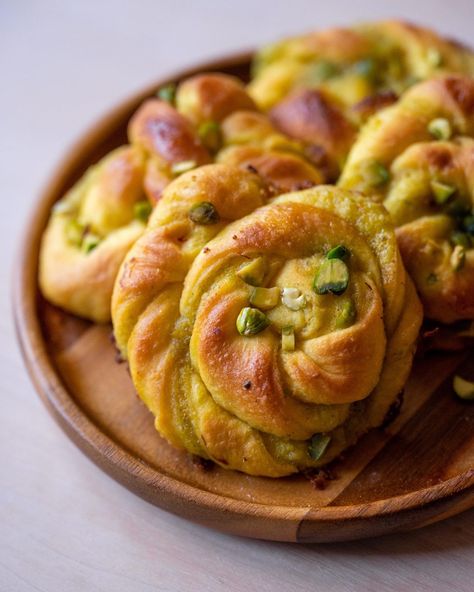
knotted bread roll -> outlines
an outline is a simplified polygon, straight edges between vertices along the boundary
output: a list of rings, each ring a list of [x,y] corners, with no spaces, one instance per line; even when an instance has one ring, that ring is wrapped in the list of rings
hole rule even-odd
[[[382,111],[373,117],[363,129],[351,152],[339,182],[341,187],[360,191],[377,200],[382,200],[395,222],[400,249],[406,266],[414,281],[422,299],[427,317],[446,323],[474,317],[474,79],[462,76],[447,76],[424,82],[407,91],[397,104]]]
[[[431,30],[402,21],[389,20],[362,24],[347,28],[333,28],[287,39],[262,48],[255,56],[253,68],[253,78],[249,86],[249,92],[261,109],[268,110],[296,89],[309,88],[317,89],[343,107],[351,108],[359,102],[388,91],[400,94],[415,82],[435,76],[453,72],[474,74],[474,54],[468,48],[440,36]]]
[[[268,111],[275,126],[291,137],[318,146],[321,153],[320,158],[325,164],[331,181],[336,180],[351,146],[356,138],[358,128],[375,112],[394,103],[405,90],[418,81],[452,72],[474,74],[474,54],[465,47],[442,38],[432,31],[400,21],[383,21],[346,28],[334,28],[289,39],[263,49],[257,53],[254,64],[254,77],[249,86],[249,91],[261,109]]]
[[[380,425],[402,389],[409,371],[421,318],[421,308],[412,284],[404,271],[389,217],[383,207],[348,192],[325,186],[281,196],[264,205],[270,198],[259,176],[228,165],[209,165],[188,173],[168,186],[150,219],[147,230],[127,255],[115,285],[112,310],[116,342],[129,363],[132,378],[139,395],[154,415],[156,428],[172,445],[231,468],[255,475],[278,477],[329,462],[371,427]]]

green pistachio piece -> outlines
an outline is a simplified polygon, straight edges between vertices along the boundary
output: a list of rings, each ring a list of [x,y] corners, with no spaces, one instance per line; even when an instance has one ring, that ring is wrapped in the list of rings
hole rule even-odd
[[[372,187],[378,187],[388,182],[390,178],[390,174],[387,168],[381,163],[377,161],[373,160],[371,161],[367,161],[361,165],[361,175],[365,183]]]
[[[318,84],[328,80],[337,76],[340,72],[339,66],[330,61],[322,60],[311,67],[309,76],[311,83]]]
[[[438,181],[434,180],[430,182],[430,186],[437,204],[442,205],[448,201],[451,196],[455,193],[456,189],[454,186]]]
[[[173,175],[177,176],[184,173],[196,168],[197,164],[194,160],[186,160],[188,161],[183,161],[173,164],[171,168],[171,171]]]
[[[266,260],[262,257],[257,257],[248,263],[244,264],[235,274],[242,279],[246,283],[253,286],[258,286],[262,284],[265,275],[267,270]]]
[[[470,248],[471,244],[471,240],[469,234],[459,231],[454,231],[451,235],[450,239],[452,243],[452,244],[461,246],[467,249]]]
[[[349,258],[350,256],[350,252],[348,248],[347,248],[343,245],[337,245],[329,250],[326,255],[327,260],[328,259],[338,259],[345,260]]]
[[[79,247],[81,246],[86,229],[85,225],[82,224],[76,220],[72,218],[67,224],[65,229],[67,241],[72,245]]]
[[[430,285],[436,284],[438,282],[438,278],[437,274],[433,273],[430,273],[427,277],[427,283]]]
[[[313,283],[313,289],[317,294],[322,295],[330,293],[336,295],[344,293],[347,288],[349,281],[349,271],[347,265],[340,259],[324,259],[320,266]]]
[[[455,375],[453,381],[453,388],[457,396],[464,400],[474,400],[474,383],[464,379],[457,375]]]
[[[201,123],[198,129],[198,134],[204,146],[212,152],[217,152],[221,148],[222,144],[222,136],[220,128],[219,123],[212,121],[206,121]]]
[[[101,240],[100,237],[92,233],[88,233],[84,236],[81,247],[83,251],[87,254],[94,250],[99,244]]]
[[[258,287],[254,287],[251,292],[249,302],[253,305],[264,310],[267,310],[275,307],[279,303],[280,297],[280,290],[278,287],[266,288]]]
[[[437,68],[441,66],[443,61],[443,57],[439,50],[438,50],[434,48],[430,48],[427,53],[426,56],[429,65],[433,67],[433,68]]]
[[[470,215],[466,217],[465,217],[463,221],[463,225],[466,231],[470,236],[474,236],[474,215]]]
[[[158,98],[171,104],[174,104],[175,100],[176,90],[176,83],[170,83],[163,86],[156,93]]]
[[[287,326],[282,328],[282,343],[281,341],[283,351],[294,351],[295,347],[295,341],[294,326]]]
[[[306,305],[306,299],[299,289],[290,287],[286,287],[282,289],[282,302],[285,306],[291,310],[296,311],[303,309]]]
[[[152,206],[148,200],[142,200],[135,203],[133,210],[134,214],[134,218],[141,221],[141,222],[146,223],[152,211]]]
[[[241,335],[248,336],[256,334],[267,328],[270,322],[264,313],[255,308],[245,307],[240,312],[237,318],[236,323],[237,330]]]
[[[337,314],[335,323],[337,329],[343,329],[353,325],[356,315],[356,311],[352,300],[347,300],[342,306],[341,310]]]
[[[314,434],[311,439],[308,448],[308,453],[311,459],[315,461],[319,460],[323,455],[327,448],[331,440],[331,436],[324,434]]]
[[[195,223],[199,225],[212,225],[218,223],[220,219],[219,215],[215,207],[212,203],[208,202],[201,202],[192,206],[190,210],[188,215],[191,220]]]
[[[440,140],[449,140],[452,134],[452,130],[450,122],[445,118],[434,118],[428,125],[428,131],[435,139]]]
[[[352,67],[353,72],[359,75],[371,80],[375,79],[377,72],[377,66],[376,61],[372,58],[368,58],[359,61],[355,63]]]

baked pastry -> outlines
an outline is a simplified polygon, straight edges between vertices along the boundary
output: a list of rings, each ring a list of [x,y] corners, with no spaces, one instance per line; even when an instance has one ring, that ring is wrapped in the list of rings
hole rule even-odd
[[[262,48],[256,55],[253,66],[253,78],[249,86],[249,92],[259,107],[264,110],[270,109],[295,89],[306,88],[317,89],[340,105],[350,108],[367,99],[389,91],[400,94],[417,81],[452,72],[474,74],[474,55],[468,48],[440,36],[431,30],[403,21],[389,20],[362,24],[347,28],[333,28],[287,39]]]
[[[319,162],[319,154],[314,154],[311,146],[291,139],[275,129],[267,116],[261,113],[248,111],[237,111],[225,118],[221,125],[222,147],[216,156],[216,162],[238,166],[258,173],[270,186],[275,194],[306,188],[319,184],[327,180],[327,172],[324,168],[324,163]]]
[[[275,126],[289,136],[319,147],[331,180],[336,180],[360,126],[377,111],[394,103],[405,90],[418,81],[452,72],[474,74],[474,53],[458,44],[447,40],[429,30],[399,21],[386,21],[364,24],[349,28],[336,28],[292,38],[262,49],[256,56],[254,63],[254,76],[248,90],[260,108],[268,112]]]
[[[474,319],[474,79],[462,76],[449,76],[432,79],[416,85],[404,94],[397,104],[382,111],[373,117],[362,130],[359,139],[353,147],[339,182],[340,187],[360,191],[384,203],[396,224],[399,246],[407,268],[414,281],[423,302],[426,317],[449,324],[462,319]]]
[[[272,186],[273,194],[322,182],[323,176],[310,161],[311,155],[302,143],[293,141],[274,130],[265,116],[258,113],[242,82],[231,76],[214,73],[194,76],[182,82],[176,90],[170,87],[161,88],[157,97],[144,102],[130,120],[128,128],[129,145],[114,151],[89,170],[54,208],[43,239],[40,257],[40,286],[45,298],[76,315],[101,323],[110,321],[110,302],[114,279],[125,254],[142,232],[152,207],[160,200],[164,189],[174,178],[187,171],[211,162],[216,158],[223,161],[233,160],[242,167],[253,166]],[[232,154],[223,150],[236,142],[241,150],[246,144],[251,153]],[[242,115],[239,126],[232,125],[232,113],[237,110]],[[231,128],[247,137],[238,139],[229,132]],[[257,126],[251,122],[251,117],[257,117],[260,128],[258,141]]]
[[[250,474],[278,477],[327,463],[372,427],[380,425],[402,389],[408,373],[421,320],[421,306],[402,263],[388,214],[381,206],[355,194],[326,185],[271,199],[262,180],[256,174],[228,165],[208,165],[181,176],[166,188],[145,232],[128,253],[115,284],[112,309],[116,342],[127,359],[137,392],[154,415],[156,428],[173,445],[229,468]]]
[[[130,146],[124,146],[115,150],[90,169],[54,207],[42,240],[39,265],[39,282],[43,295],[51,302],[79,316],[99,322],[107,322],[110,318],[110,302],[114,280],[123,258],[130,247],[141,234],[150,209],[150,205],[143,191],[143,179],[145,162],[143,154],[140,150]]]

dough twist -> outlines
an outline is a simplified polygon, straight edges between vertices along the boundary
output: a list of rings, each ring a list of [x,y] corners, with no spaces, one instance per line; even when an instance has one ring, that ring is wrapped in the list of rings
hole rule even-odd
[[[374,116],[363,129],[351,152],[339,183],[341,187],[361,191],[377,200],[382,200],[395,222],[400,249],[408,271],[414,280],[424,305],[426,317],[446,323],[474,317],[474,79],[460,76],[449,76],[423,82],[409,90],[398,103]]]
[[[328,185],[284,195],[263,206],[270,198],[258,176],[229,165],[209,165],[182,176],[168,187],[152,215],[146,231],[127,255],[115,286],[112,309],[116,341],[128,360],[136,390],[155,416],[156,429],[173,445],[245,473],[275,477],[327,463],[372,426],[380,425],[401,390],[409,371],[421,318],[420,304],[402,265],[391,224],[382,206]]]

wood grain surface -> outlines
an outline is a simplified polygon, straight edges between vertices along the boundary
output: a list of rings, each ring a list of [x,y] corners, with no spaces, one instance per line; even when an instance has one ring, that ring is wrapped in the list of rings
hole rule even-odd
[[[469,508],[474,502],[473,430],[474,406],[456,400],[451,388],[453,371],[464,362],[461,371],[468,379],[474,356],[461,352],[450,354],[428,354],[417,359],[404,393],[405,402],[399,415],[387,429],[371,431],[329,468],[330,478],[316,481],[305,475],[276,479],[253,477],[216,467],[204,467],[189,455],[173,449],[155,431],[152,418],[135,394],[126,365],[117,363],[110,327],[89,325],[52,307],[42,300],[37,287],[37,260],[40,239],[51,206],[91,164],[112,148],[124,143],[127,121],[138,104],[162,85],[201,71],[223,71],[248,80],[249,55],[238,55],[227,59],[201,65],[194,69],[157,82],[110,112],[86,134],[60,165],[34,211],[25,236],[18,266],[14,310],[18,334],[28,368],[40,394],[50,410],[68,434],[96,463],[117,480],[152,503],[196,522],[235,534],[264,539],[295,542],[323,542],[355,539],[419,527]]]
[[[471,592],[474,572],[474,510],[412,532],[343,543],[294,545],[229,536],[189,522],[145,502],[107,476],[73,445],[45,410],[28,377],[15,340],[10,285],[18,260],[14,255],[45,180],[70,143],[110,105],[151,80],[193,62],[311,28],[397,15],[428,24],[470,43],[472,39],[472,3],[468,1],[397,0],[397,6],[372,0],[356,3],[346,0],[315,5],[313,0],[216,2],[211,0],[178,5],[175,1],[85,0],[79,3],[44,0],[37,2],[0,2],[0,69],[3,81],[0,102],[2,125],[0,171],[3,192],[0,201],[0,483],[0,592],[46,592],[59,590],[101,592],[178,592],[185,591],[332,592]]]

